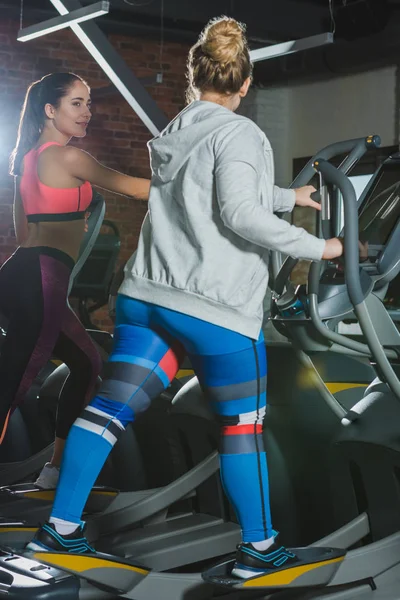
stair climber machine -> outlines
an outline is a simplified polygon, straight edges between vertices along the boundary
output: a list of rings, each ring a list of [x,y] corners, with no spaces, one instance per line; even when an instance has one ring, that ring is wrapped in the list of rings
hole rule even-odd
[[[333,449],[340,448],[336,444],[338,423],[358,402],[381,371],[365,342],[365,335],[354,339],[337,334],[337,326],[342,320],[357,318],[347,293],[342,264],[325,264],[322,273],[318,264],[311,264],[307,289],[303,286],[293,287],[288,278],[296,262],[288,257],[274,281],[274,299],[271,312],[272,324],[292,342],[290,348],[282,344],[269,345],[269,410],[265,424],[265,433],[272,479],[277,487],[272,497],[272,508],[277,526],[288,545],[308,544],[328,534],[351,519],[350,513],[344,513],[344,491],[336,474],[332,477],[339,457],[332,464]],[[394,369],[398,371],[397,360],[398,331],[383,303],[388,286],[398,279],[399,265],[396,246],[396,226],[399,210],[397,192],[400,170],[400,155],[393,155],[380,166],[358,202],[360,240],[364,247],[368,244],[368,256],[361,256],[361,273],[365,294],[365,302],[381,344],[385,347]],[[325,237],[339,235],[341,228],[336,190],[331,187],[329,196],[324,199],[321,224]],[[357,502],[364,507],[366,501],[361,499],[363,486],[357,487]],[[351,462],[352,477],[359,482],[357,465]],[[341,425],[338,432],[345,433]],[[337,493],[342,500],[337,502]]]
[[[267,451],[271,472],[271,494],[282,489],[291,492],[280,499],[284,511],[296,510],[291,504],[303,494],[307,503],[298,509],[298,517],[307,525],[325,518],[331,533],[308,546],[307,550],[330,546],[343,550],[343,555],[332,560],[322,559],[319,564],[300,567],[295,573],[288,569],[241,581],[229,576],[234,560],[228,560],[205,572],[205,580],[224,587],[264,591],[262,597],[280,599],[379,600],[400,598],[400,395],[399,368],[400,336],[382,301],[383,290],[399,274],[400,265],[400,155],[393,155],[381,166],[359,203],[358,212],[354,189],[347,178],[324,159],[314,160],[314,167],[321,175],[321,188],[334,186],[341,192],[344,203],[344,223],[345,267],[340,264],[311,265],[307,290],[299,289],[294,292],[287,282],[295,261],[287,259],[275,281],[287,293],[275,295],[273,321],[282,332],[286,331],[298,348],[313,357],[325,346],[328,351],[345,353],[349,356],[369,357],[377,376],[356,401],[341,403],[332,395],[325,394],[324,406],[303,406],[302,417],[293,427],[291,421],[300,415],[300,408],[283,403],[273,405],[266,419],[265,436],[275,438],[276,446]],[[363,343],[337,334],[331,323],[354,312],[363,333]],[[329,195],[322,192],[321,233],[328,237],[334,228]],[[317,504],[324,481],[318,478],[321,459],[330,476],[330,499],[325,492],[325,503]],[[330,442],[323,451],[321,443],[312,441],[314,431],[330,433]],[[286,424],[295,435],[289,439],[280,435]],[[336,428],[326,419],[329,413],[336,418]],[[304,455],[306,460],[294,460],[294,453]],[[307,470],[313,472],[314,480],[303,476]],[[291,479],[291,488],[288,481],[275,481],[286,476]],[[287,468],[280,473],[276,471],[283,463]],[[315,451],[324,452],[322,459],[315,456]],[[359,258],[359,239],[364,249]],[[310,368],[310,376],[316,375]]]
[[[201,487],[218,475],[218,457],[215,451],[163,488],[117,494],[101,514],[87,515],[89,539],[98,552],[92,556],[45,552],[23,554],[22,547],[33,535],[33,531],[24,532],[25,523],[21,527],[19,542],[14,541],[18,525],[9,522],[0,535],[0,542],[13,550],[5,549],[0,553],[0,591],[12,598],[46,599],[56,597],[61,599],[122,597],[143,600],[209,599],[223,596],[230,600],[241,597],[288,599],[400,599],[400,526],[395,508],[398,504],[397,466],[400,462],[400,386],[397,367],[400,338],[378,296],[371,298],[384,279],[387,283],[396,275],[400,265],[400,232],[398,199],[395,192],[388,201],[378,183],[384,179],[386,164],[378,174],[377,186],[371,186],[358,212],[354,189],[344,174],[321,158],[313,163],[326,184],[340,190],[344,204],[345,266],[334,264],[312,265],[308,290],[292,297],[291,305],[304,307],[288,310],[288,295],[276,297],[273,321],[290,335],[297,347],[310,354],[343,347],[351,359],[369,360],[378,378],[346,407],[332,395],[322,394],[312,410],[306,405],[302,421],[304,446],[290,448],[291,440],[280,435],[279,418],[288,415],[288,425],[299,407],[291,406],[292,396],[283,407],[273,397],[265,428],[270,467],[274,519],[285,544],[290,537],[303,546],[303,531],[297,521],[314,520],[313,505],[303,515],[301,506],[293,523],[293,530],[281,527],[285,516],[291,524],[289,512],[275,516],[275,507],[280,504],[294,513],[301,483],[295,472],[296,466],[293,455],[309,454],[307,444],[319,449],[323,433],[329,433],[323,453],[333,477],[329,502],[319,508],[322,514],[326,512],[326,526],[331,532],[318,541],[294,551],[303,557],[303,565],[244,580],[230,576],[234,558],[228,555],[240,540],[239,528],[219,487],[220,512],[217,516],[201,506]],[[171,406],[170,417],[195,419],[193,431],[199,435],[200,423],[213,422],[195,378],[179,391]],[[356,342],[333,331],[328,322],[350,313],[355,313],[363,332],[364,343]],[[367,235],[372,232],[371,257],[359,264],[359,228]],[[360,141],[354,141],[341,148],[353,155],[360,152]],[[291,270],[284,264],[275,285],[290,275]],[[303,482],[303,492],[312,500],[314,492]],[[322,194],[325,217],[329,198]],[[315,494],[318,498],[319,479],[314,482]],[[309,167],[303,176],[309,180],[312,174]],[[323,421],[325,412],[331,413],[327,424]],[[314,471],[314,463],[304,465]],[[321,466],[316,459],[316,474]],[[325,158],[336,154],[332,149]]]
[[[34,475],[43,465],[52,450],[52,439],[54,428],[57,399],[68,372],[66,365],[61,365],[46,378],[34,402],[26,402],[23,409],[28,411],[28,417],[21,423],[15,418],[11,439],[18,439],[19,446],[29,446],[29,439],[35,439],[38,447],[16,465],[14,447],[2,453],[0,447],[0,483],[4,486],[0,490],[0,515],[41,520],[45,519],[55,493],[50,490],[43,491],[32,485],[14,485],[19,482],[34,479]],[[147,431],[151,434],[146,422],[155,420],[155,410],[160,421],[177,391],[193,374],[190,364],[184,363],[168,390],[163,393],[157,404],[153,402],[151,415],[143,417],[135,426],[136,431],[130,430],[116,445],[98,482],[114,489],[94,490],[90,498],[88,511],[101,510],[116,494],[115,488],[125,491],[136,491],[146,488],[148,483],[142,469],[137,466],[139,461],[130,459],[140,452],[136,437],[145,447],[144,456],[149,453]],[[366,388],[374,374],[367,359],[362,360],[334,353],[322,353],[318,367],[329,389],[338,390],[339,395],[352,397],[359,392],[358,386]],[[274,378],[273,373],[278,372],[283,359],[286,363],[293,379],[307,381],[309,366],[306,356],[299,353],[289,343],[276,345],[269,352],[270,371],[269,388],[270,403],[275,394],[279,399],[291,392],[281,377]],[[368,149],[378,147],[381,141],[377,135],[332,145],[319,152],[319,156],[328,158],[338,155],[345,155],[341,168],[347,173]],[[84,278],[83,273],[89,263],[81,261],[77,265],[72,289],[86,308],[88,296],[93,296],[92,288],[94,283],[97,300],[104,297],[104,290],[91,276]],[[114,229],[112,237],[103,235],[99,250],[93,260],[97,272],[105,251],[114,265],[119,247],[119,235]],[[112,283],[109,306],[111,314],[115,305],[116,294],[124,274],[121,268],[115,275]],[[311,160],[291,186],[298,187],[309,181],[315,173]],[[95,339],[101,344],[105,360],[112,336],[106,332],[94,331]],[[320,402],[320,386],[312,385],[312,389],[303,390],[309,402],[311,396]],[[167,480],[158,473],[150,478],[154,487],[165,484]],[[310,541],[326,532],[311,528],[307,529]],[[173,471],[180,473],[182,469],[173,467],[173,456],[168,465],[172,479]],[[292,517],[285,519],[284,528],[293,530]],[[96,213],[91,213],[91,228],[95,221]],[[166,454],[173,455],[170,443]],[[105,267],[101,270],[110,274],[110,269]],[[153,468],[153,464],[147,463],[146,468]],[[98,337],[107,338],[103,343]],[[109,276],[105,287],[109,288]],[[161,435],[166,442],[165,432]],[[89,314],[85,307],[84,313]]]

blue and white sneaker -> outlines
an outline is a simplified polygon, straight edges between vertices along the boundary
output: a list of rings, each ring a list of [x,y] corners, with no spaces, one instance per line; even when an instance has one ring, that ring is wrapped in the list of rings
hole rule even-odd
[[[232,572],[233,576],[244,579],[260,575],[264,575],[285,568],[290,568],[302,562],[295,554],[284,547],[274,543],[266,550],[262,551],[255,549],[251,543],[242,543],[237,547],[236,560]]]
[[[45,551],[71,553],[88,554],[92,554],[96,552],[94,548],[90,546],[87,540],[83,535],[85,529],[81,524],[73,533],[66,535],[59,534],[52,523],[45,523],[36,533],[31,542],[26,545],[25,550],[30,551],[41,552]]]

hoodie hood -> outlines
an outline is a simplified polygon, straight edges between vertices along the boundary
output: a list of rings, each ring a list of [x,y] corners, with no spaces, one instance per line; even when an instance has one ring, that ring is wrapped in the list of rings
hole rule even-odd
[[[213,135],[220,129],[243,118],[230,110],[215,103],[206,101],[195,101],[186,108],[162,131],[160,135],[148,142],[152,174],[165,183],[173,180],[188,160],[191,154],[199,144],[205,143],[206,139]]]

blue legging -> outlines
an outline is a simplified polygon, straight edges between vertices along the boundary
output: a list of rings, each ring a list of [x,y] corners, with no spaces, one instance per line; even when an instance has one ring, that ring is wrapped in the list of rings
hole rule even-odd
[[[87,498],[110,451],[128,424],[149,407],[151,401],[167,387],[176,374],[183,352],[187,353],[204,392],[221,425],[220,459],[221,477],[225,491],[236,512],[245,542],[265,540],[273,535],[270,513],[267,464],[262,435],[262,424],[265,413],[267,364],[263,335],[256,341],[237,333],[181,313],[119,295],[117,302],[117,318],[113,348],[98,395],[94,398],[74,424],[67,439],[52,516],[79,524]]]

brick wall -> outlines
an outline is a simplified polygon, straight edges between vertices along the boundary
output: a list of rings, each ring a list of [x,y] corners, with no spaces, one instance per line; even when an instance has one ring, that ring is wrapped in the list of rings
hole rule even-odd
[[[12,220],[12,179],[8,174],[8,158],[15,143],[19,114],[27,86],[34,80],[52,71],[73,71],[86,79],[92,88],[111,85],[104,73],[72,32],[67,30],[48,35],[33,41],[22,43],[16,41],[19,22],[10,20],[2,20],[0,24],[0,255],[1,263],[16,249]],[[132,175],[149,177],[149,164],[146,143],[152,136],[122,97],[118,93],[94,104],[92,121],[86,138],[82,141],[74,140],[73,144],[82,147],[107,166]],[[184,106],[185,76],[185,64],[188,48],[185,44],[166,43],[163,52],[163,83],[147,89],[170,119]],[[122,243],[120,261],[126,261],[136,246],[141,225],[147,208],[146,203],[104,192],[107,203],[106,217],[114,222],[119,229]],[[138,77],[148,77],[160,71],[158,41],[110,35],[110,41]],[[105,308],[96,313],[94,321],[101,327],[111,327]]]

